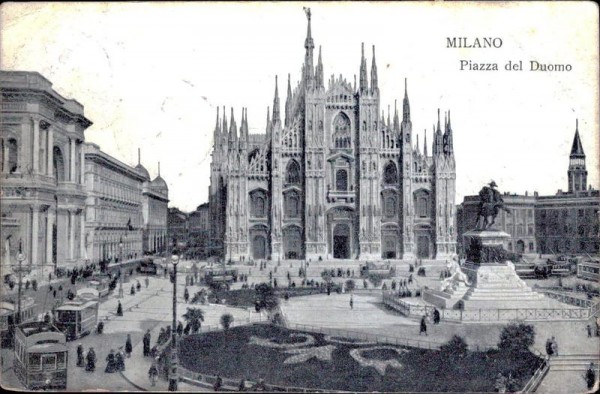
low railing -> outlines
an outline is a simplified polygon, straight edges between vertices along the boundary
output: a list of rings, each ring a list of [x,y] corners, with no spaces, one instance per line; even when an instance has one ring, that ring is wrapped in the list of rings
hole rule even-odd
[[[311,332],[316,333],[362,341],[377,343],[391,344],[393,345],[427,349],[439,349],[443,343],[439,342],[419,340],[382,335],[373,334],[362,332],[309,325],[301,324],[295,324],[291,323],[287,325],[288,329]]]
[[[590,300],[581,298],[568,294],[561,293],[553,291],[543,290],[539,290],[542,292],[548,297],[567,304],[577,306],[583,308],[588,308],[595,304]]]
[[[577,299],[586,307],[574,308],[512,308],[490,309],[459,310],[457,309],[438,309],[442,320],[469,322],[487,322],[520,320],[525,321],[550,321],[573,320],[586,320],[598,312],[598,305],[586,300]],[[414,317],[420,317],[424,315],[431,316],[436,308],[432,306],[411,304],[399,299],[392,293],[384,293],[382,298],[384,305],[399,312],[405,316]]]
[[[550,364],[547,356],[542,362],[528,381],[521,391],[521,393],[530,393],[535,391],[549,370]]]

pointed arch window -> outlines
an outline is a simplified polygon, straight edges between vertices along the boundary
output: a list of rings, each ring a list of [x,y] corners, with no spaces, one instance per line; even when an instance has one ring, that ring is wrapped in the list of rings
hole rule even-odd
[[[396,166],[393,162],[389,161],[386,165],[384,169],[384,184],[389,185],[398,183],[398,175]]]
[[[299,184],[301,183],[300,176],[300,167],[298,163],[294,160],[293,160],[288,163],[286,174],[287,172],[286,180],[288,184]]]
[[[333,123],[333,143],[335,148],[349,148],[351,145],[351,139],[350,120],[346,114],[341,112],[335,116]]]
[[[299,217],[300,213],[300,200],[299,195],[295,192],[290,192],[285,194],[284,198],[285,204],[285,213],[286,217],[290,218],[294,218]]]

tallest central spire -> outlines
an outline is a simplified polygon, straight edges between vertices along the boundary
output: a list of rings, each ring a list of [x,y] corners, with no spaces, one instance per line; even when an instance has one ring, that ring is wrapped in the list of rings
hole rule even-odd
[[[310,8],[304,7],[307,19],[307,35],[305,41],[305,47],[306,51],[305,55],[304,74],[305,72],[304,79],[307,85],[310,86],[314,77],[313,72],[313,54],[314,44],[311,33],[311,13]]]

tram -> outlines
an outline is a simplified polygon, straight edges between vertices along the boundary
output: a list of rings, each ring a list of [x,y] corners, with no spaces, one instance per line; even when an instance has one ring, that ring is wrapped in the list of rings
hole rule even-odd
[[[14,301],[0,301],[0,327],[1,343],[2,347],[8,347],[12,346],[13,332],[10,332],[11,325],[13,325],[16,320],[17,309],[17,305]],[[23,295],[21,303],[21,309],[20,322],[23,323],[34,320],[36,316],[34,310],[35,303],[32,297],[24,296]]]
[[[587,261],[582,261],[577,264],[577,277],[588,280],[596,281],[597,283],[600,278],[600,260],[589,260]]]
[[[76,299],[66,302],[55,310],[55,324],[61,331],[65,333],[67,340],[74,340],[90,333],[96,328],[98,317],[98,310],[99,306],[98,301],[82,299]]]
[[[139,268],[140,273],[142,274],[157,275],[158,273],[158,264],[155,263],[153,259],[148,259],[141,261]]]
[[[53,389],[66,389],[67,383],[68,352],[65,335],[54,325],[41,322],[27,322],[16,327],[13,370],[26,389],[31,390],[42,389],[46,390]]]

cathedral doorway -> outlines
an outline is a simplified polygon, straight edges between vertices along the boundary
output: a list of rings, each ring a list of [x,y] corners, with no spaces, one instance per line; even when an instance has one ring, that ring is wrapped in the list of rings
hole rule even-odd
[[[400,240],[398,234],[397,228],[391,227],[386,227],[382,229],[382,259],[396,259],[399,253],[398,246],[400,244]]]
[[[299,259],[303,258],[302,247],[302,236],[300,227],[296,226],[289,226],[283,230],[283,236],[284,258],[287,259]]]
[[[253,238],[252,245],[253,258],[258,260],[259,259],[265,259],[266,257],[266,241],[265,237],[261,235],[258,235]]]
[[[417,257],[420,258],[429,258],[430,256],[429,240],[429,236],[425,235],[420,235],[418,236],[417,237]]]
[[[350,227],[346,224],[338,224],[334,226],[333,235],[333,252],[334,258],[341,259],[346,259],[350,258]]]

